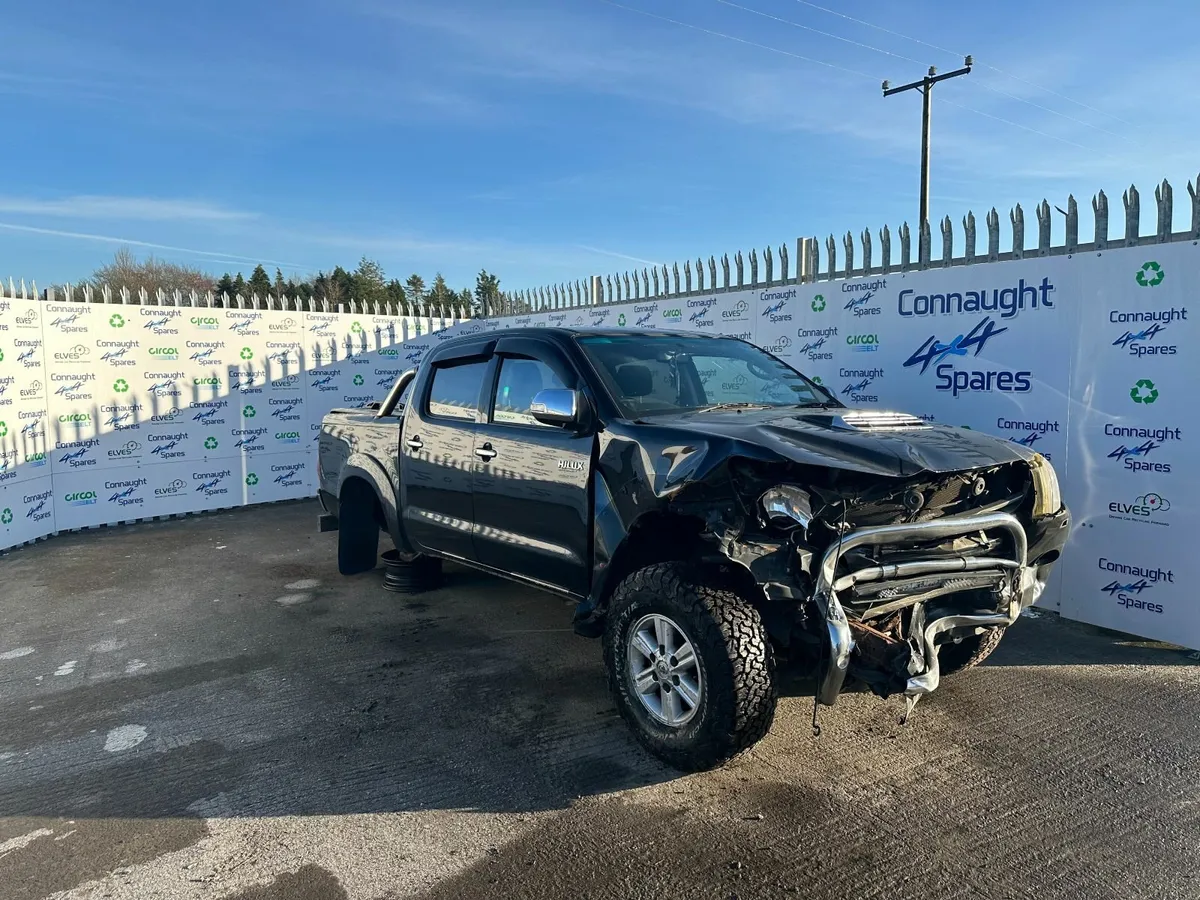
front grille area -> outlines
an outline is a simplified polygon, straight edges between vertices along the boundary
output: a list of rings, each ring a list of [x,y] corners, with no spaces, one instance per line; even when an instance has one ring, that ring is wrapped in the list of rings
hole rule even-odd
[[[1001,511],[1014,512],[1024,499],[1030,487],[1028,469],[1015,463],[991,469],[911,482],[891,488],[885,495],[874,498],[868,496],[850,501],[846,514],[846,521],[852,528],[928,521],[950,515],[969,515],[972,511],[1001,506]],[[914,511],[912,502],[916,494],[920,496],[920,507]],[[982,479],[982,492],[976,488],[976,479]]]

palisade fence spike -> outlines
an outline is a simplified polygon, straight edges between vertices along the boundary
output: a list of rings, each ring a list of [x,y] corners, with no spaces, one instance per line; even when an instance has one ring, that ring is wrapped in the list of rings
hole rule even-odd
[[[831,233],[826,239],[827,260],[828,270],[826,274],[826,280],[830,280],[835,277],[836,263],[836,242],[834,237]]]
[[[606,290],[605,288],[605,302],[610,304],[614,302],[613,283],[611,273],[605,277]]]
[[[23,278],[20,281],[20,299],[24,300],[28,299],[27,295],[27,291],[26,284]]]
[[[807,279],[810,283],[816,281],[819,275],[820,255],[820,248],[818,239],[814,236],[807,239],[808,261]]]
[[[1010,219],[1013,231],[1012,252],[1012,258],[1015,260],[1024,258],[1025,235],[1024,216],[1021,204],[1017,203],[1014,208],[1010,210]]]
[[[624,297],[625,300],[631,300],[633,296],[631,292],[630,277],[628,270],[623,273]],[[620,297],[620,288],[621,278],[619,275],[618,282],[618,294]]]
[[[881,270],[882,274],[886,274],[890,273],[892,269],[891,258],[891,236],[889,227],[886,224],[880,231],[881,257]]]
[[[649,276],[648,271],[644,266],[642,273],[642,297],[650,297],[649,289]]]
[[[909,270],[911,263],[911,230],[906,220],[898,230],[900,241],[900,272],[906,272]]]
[[[1140,231],[1140,195],[1135,185],[1131,185],[1123,194],[1123,199],[1126,217],[1125,240],[1125,246],[1129,247],[1137,245]]]
[[[149,300],[149,294],[146,288],[143,286],[138,288],[137,295],[139,305],[145,306],[150,305]]]
[[[705,273],[702,259],[698,257],[696,266],[697,288],[699,292],[703,293],[705,290]]]
[[[919,268],[924,270],[929,267],[931,259],[931,227],[928,219],[924,219],[920,224],[918,246]]]
[[[671,295],[671,284],[668,266],[663,263],[662,268],[663,294],[667,296]]]
[[[756,250],[753,247],[750,252],[749,260],[750,262],[750,286],[755,288],[758,284],[758,259]]]
[[[72,283],[68,283],[64,285],[65,299],[67,303],[74,302],[73,289]]]
[[[658,297],[663,296],[660,287],[658,267],[654,266],[652,269],[653,291],[653,296]]]
[[[1039,227],[1038,255],[1043,257],[1050,255],[1051,239],[1051,211],[1048,202],[1044,199],[1035,209]]]
[[[1200,175],[1198,175],[1194,184],[1190,181],[1186,183],[1192,203],[1192,210],[1190,232],[1191,239],[1200,239]]]
[[[988,257],[989,261],[997,261],[999,258],[1000,236],[1000,225],[998,211],[993,206],[986,218],[986,222],[988,230]]]
[[[1168,242],[1172,234],[1173,220],[1173,189],[1166,178],[1155,190],[1158,217],[1157,230],[1158,243]]]
[[[1108,200],[1104,191],[1100,190],[1093,198],[1092,203],[1095,222],[1095,246],[1097,250],[1107,249],[1109,228],[1109,213]]]
[[[963,218],[964,240],[964,260],[966,264],[970,264],[974,263],[976,256],[976,243],[977,239],[976,222],[974,215],[972,211],[968,211],[967,215]]]
[[[951,218],[947,214],[941,222],[942,244],[942,263],[943,267],[951,267],[953,259],[953,230]]]
[[[89,283],[85,283],[83,287],[84,303],[93,303],[93,286]]]
[[[779,251],[780,263],[780,284],[787,284],[789,281],[789,273],[790,269],[789,262],[789,254],[786,243],[780,245]]]
[[[862,274],[865,276],[870,274],[872,266],[873,259],[871,234],[869,229],[863,229],[860,235],[860,241],[862,246],[863,256]]]
[[[766,287],[770,287],[773,282],[773,255],[771,246],[769,244],[764,250],[763,258],[764,262],[765,281],[764,283]]]
[[[123,305],[128,305],[131,301],[131,291],[126,287],[122,286],[119,295],[120,299],[119,302]]]
[[[12,298],[16,298],[16,291],[14,281],[10,275],[8,282],[7,296]]]
[[[674,288],[674,293],[678,296],[681,292],[680,272],[677,261],[672,263],[672,272]]]
[[[1067,254],[1074,254],[1078,248],[1078,207],[1076,199],[1070,193],[1067,203],[1067,209],[1064,213],[1065,219],[1065,235],[1064,246]]]
[[[710,284],[713,291],[717,291],[717,273],[715,256],[710,254],[709,263]],[[726,275],[726,288],[728,285],[728,278]],[[1200,185],[1200,177],[1198,177],[1198,185]]]
[[[324,313],[331,313],[331,308],[327,296],[322,296],[322,309]]]
[[[844,274],[846,278],[852,277],[855,256],[854,249],[854,242],[852,232],[847,231],[843,238],[843,247],[845,255],[845,261]]]
[[[161,287],[156,289],[155,296],[155,305],[159,305],[162,306],[167,305],[167,292]]]
[[[690,259],[685,259],[684,271],[685,283],[685,290],[688,295],[693,294],[693,280]]]
[[[742,253],[739,249],[735,254],[734,260],[736,271],[736,284],[738,288],[744,287],[744,261]]]

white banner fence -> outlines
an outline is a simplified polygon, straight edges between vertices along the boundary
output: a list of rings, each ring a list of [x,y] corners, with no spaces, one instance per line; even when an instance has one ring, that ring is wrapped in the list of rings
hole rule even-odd
[[[68,529],[314,495],[316,436],[325,411],[382,399],[395,377],[440,339],[467,331],[555,325],[688,330],[741,337],[764,347],[821,382],[849,405],[902,409],[936,422],[982,430],[1033,448],[1053,460],[1074,518],[1071,540],[1043,603],[1074,619],[1200,648],[1200,603],[1187,586],[1200,580],[1200,557],[1183,545],[1197,525],[1196,415],[1199,396],[1191,300],[1200,278],[1200,242],[1192,234],[1170,235],[1169,188],[1158,240],[1139,238],[1130,218],[1123,247],[1097,241],[1047,252],[998,254],[942,266],[853,268],[817,280],[803,273],[750,288],[684,292],[459,323],[381,315],[0,299],[0,550]],[[1193,229],[1200,237],[1200,204],[1193,204]],[[583,303],[583,285],[570,296]]]

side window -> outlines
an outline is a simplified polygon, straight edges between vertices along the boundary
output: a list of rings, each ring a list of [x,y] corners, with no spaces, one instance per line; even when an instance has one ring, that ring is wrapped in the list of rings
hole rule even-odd
[[[486,360],[450,366],[435,368],[429,393],[428,410],[430,415],[474,422],[477,410],[479,396],[487,366]]]
[[[526,358],[506,357],[502,359],[497,382],[492,421],[496,423],[551,427],[537,421],[529,412],[533,399],[540,390],[552,388],[565,388],[564,384],[551,368],[541,361]]]

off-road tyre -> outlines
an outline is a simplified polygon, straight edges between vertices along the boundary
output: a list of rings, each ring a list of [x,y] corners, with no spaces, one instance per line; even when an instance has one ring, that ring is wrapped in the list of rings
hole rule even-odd
[[[385,564],[383,586],[386,591],[402,594],[415,594],[436,589],[442,582],[442,563],[440,559],[424,555],[402,554],[396,549],[383,553],[381,557]]]
[[[640,743],[655,756],[674,767],[686,771],[700,771],[720,766],[759,741],[772,725],[777,699],[772,649],[757,610],[733,591],[704,584],[700,572],[678,562],[648,566],[627,576],[616,588],[609,601],[603,644],[610,688],[618,709]],[[684,629],[700,662],[704,685],[694,717],[675,728],[659,722],[648,712],[636,694],[629,668],[629,633],[641,618],[654,612],[669,618]]]
[[[373,570],[377,566],[380,528],[376,518],[377,499],[370,487],[360,480],[352,479],[345,484],[339,498],[338,515],[338,570],[343,575],[355,575]]]
[[[939,666],[941,677],[949,677],[974,667],[985,660],[996,649],[1008,628],[997,627],[987,629],[983,634],[966,636],[959,644],[949,641],[940,645],[938,649]]]

